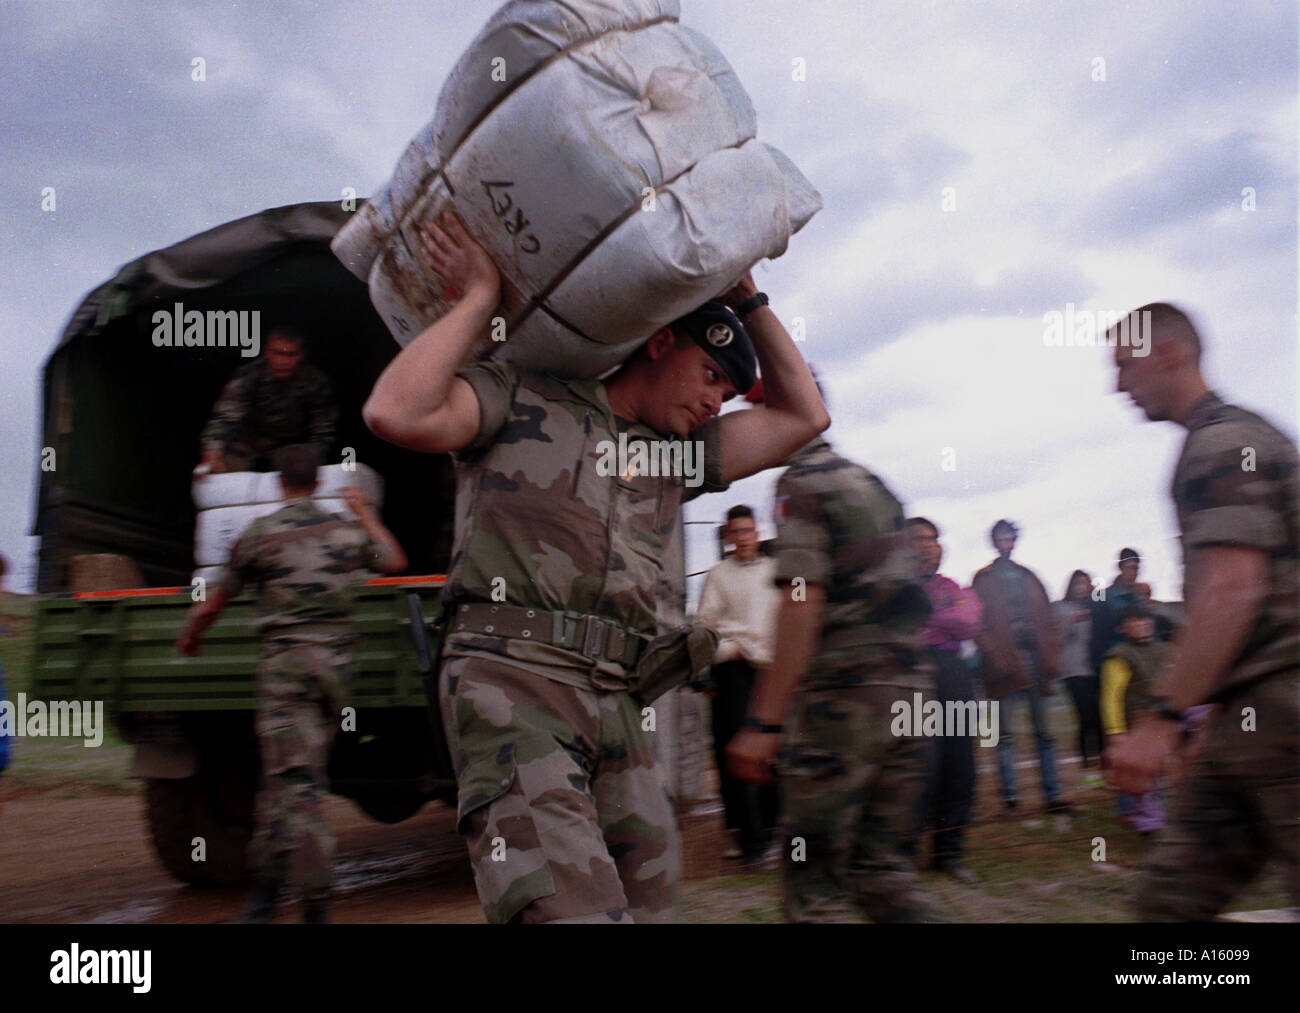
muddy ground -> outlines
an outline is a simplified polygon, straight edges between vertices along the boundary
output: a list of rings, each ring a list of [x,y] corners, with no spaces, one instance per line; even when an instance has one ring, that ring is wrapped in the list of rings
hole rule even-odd
[[[38,788],[0,778],[0,923],[208,923],[236,918],[247,904],[247,888],[197,889],[179,884],[162,868],[151,846],[140,792],[81,782]],[[1082,783],[1077,763],[1063,761],[1061,775],[1076,812],[1072,819],[1047,817],[1031,799],[1014,821],[1003,818],[991,760],[982,758],[975,822],[968,832],[967,862],[981,878],[973,887],[933,872],[923,873],[924,886],[948,920],[964,922],[1111,922],[1132,920],[1131,898],[1148,841],[1117,824],[1110,792]],[[377,824],[344,798],[330,797],[327,812],[338,839],[333,920],[354,923],[479,923],[483,920],[461,839],[454,832],[454,812],[432,802],[414,817],[398,825]],[[720,813],[688,815],[683,821],[684,869],[683,918],[692,922],[780,922],[779,878],[775,873],[747,873],[721,856],[726,844]],[[1286,903],[1281,875],[1273,869],[1233,905],[1234,911],[1283,907]],[[1106,840],[1106,861],[1096,862],[1096,838]],[[297,921],[296,904],[283,909],[279,921]],[[1027,792],[1038,787],[1026,768]]]

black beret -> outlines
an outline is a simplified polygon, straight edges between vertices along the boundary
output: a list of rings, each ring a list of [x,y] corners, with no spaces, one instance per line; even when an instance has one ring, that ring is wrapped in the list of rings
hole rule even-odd
[[[757,378],[757,362],[751,339],[736,314],[722,302],[710,301],[675,321],[671,326],[685,333],[714,360],[726,375],[741,396],[753,389]]]

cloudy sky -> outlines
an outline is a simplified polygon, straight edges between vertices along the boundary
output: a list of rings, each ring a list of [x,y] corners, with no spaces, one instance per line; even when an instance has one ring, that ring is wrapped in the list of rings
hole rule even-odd
[[[1122,311],[1149,300],[1177,301],[1193,313],[1207,342],[1206,377],[1227,398],[1258,410],[1294,438],[1297,426],[1297,16],[1294,2],[1194,3],[787,0],[683,0],[683,21],[709,35],[730,59],[756,104],[761,137],[787,152],[822,192],[826,209],[756,276],[785,320],[805,319],[805,351],[828,385],[834,445],[881,475],[908,507],[944,528],[945,572],[964,582],[991,557],[986,531],[1002,515],[1023,526],[1016,558],[1039,571],[1054,598],[1076,565],[1109,580],[1118,547],[1137,546],[1160,599],[1180,596],[1176,527],[1166,489],[1182,436],[1175,426],[1149,424],[1114,388],[1107,350],[1045,346],[1044,314],[1075,309]],[[0,549],[15,562],[20,589],[33,573],[32,505],[38,465],[39,370],[76,304],[124,263],[203,230],[267,207],[376,191],[412,135],[429,119],[446,72],[496,4],[426,0],[343,0],[339,3],[7,1],[0,5],[0,116],[4,230],[0,230]],[[734,501],[754,504],[770,532],[771,473],[692,505],[691,520],[716,521]],[[692,525],[691,570],[713,561],[707,526]],[[41,211],[42,188],[56,187],[57,211]],[[191,80],[193,58],[206,60],[206,81]]]

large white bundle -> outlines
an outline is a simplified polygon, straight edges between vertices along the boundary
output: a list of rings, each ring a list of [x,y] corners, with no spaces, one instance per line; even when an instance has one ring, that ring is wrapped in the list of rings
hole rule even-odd
[[[582,376],[598,375],[618,363],[655,330],[724,290],[760,259],[781,255],[790,238],[821,206],[819,194],[780,151],[755,140],[756,120],[749,98],[724,57],[706,37],[677,23],[678,0],[515,0],[496,13],[461,58],[440,95],[435,118],[407,147],[389,183],[336,236],[331,247],[345,265],[369,284],[372,302],[402,345],[448,310],[443,280],[430,275],[419,253],[418,227],[453,205],[502,270],[505,342],[483,347],[521,364]]]
[[[195,505],[215,501],[221,504],[197,510],[194,544],[195,575],[206,575],[205,568],[225,565],[235,542],[253,520],[277,511],[284,505],[278,472],[259,473],[240,472],[209,476],[193,485]],[[318,473],[318,488],[312,500],[322,509],[354,521],[355,517],[338,493],[343,486],[354,485],[364,490],[377,510],[382,505],[383,483],[379,475],[366,465],[357,463],[354,470],[345,470],[341,464],[321,467]],[[242,491],[245,502],[232,503],[229,498]]]

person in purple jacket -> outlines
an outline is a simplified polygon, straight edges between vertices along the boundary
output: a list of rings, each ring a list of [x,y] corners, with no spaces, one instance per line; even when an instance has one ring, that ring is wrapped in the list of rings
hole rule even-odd
[[[905,523],[932,612],[922,632],[936,671],[937,698],[941,703],[976,700],[972,674],[961,655],[962,641],[973,639],[982,627],[982,605],[974,592],[937,573],[942,556],[938,527],[926,518],[912,517]],[[964,735],[940,735],[932,745],[928,759],[925,788],[919,800],[909,851],[916,852],[928,824],[934,824],[933,867],[969,885],[979,881],[975,873],[963,864],[964,833],[972,812],[976,772],[972,728]]]

